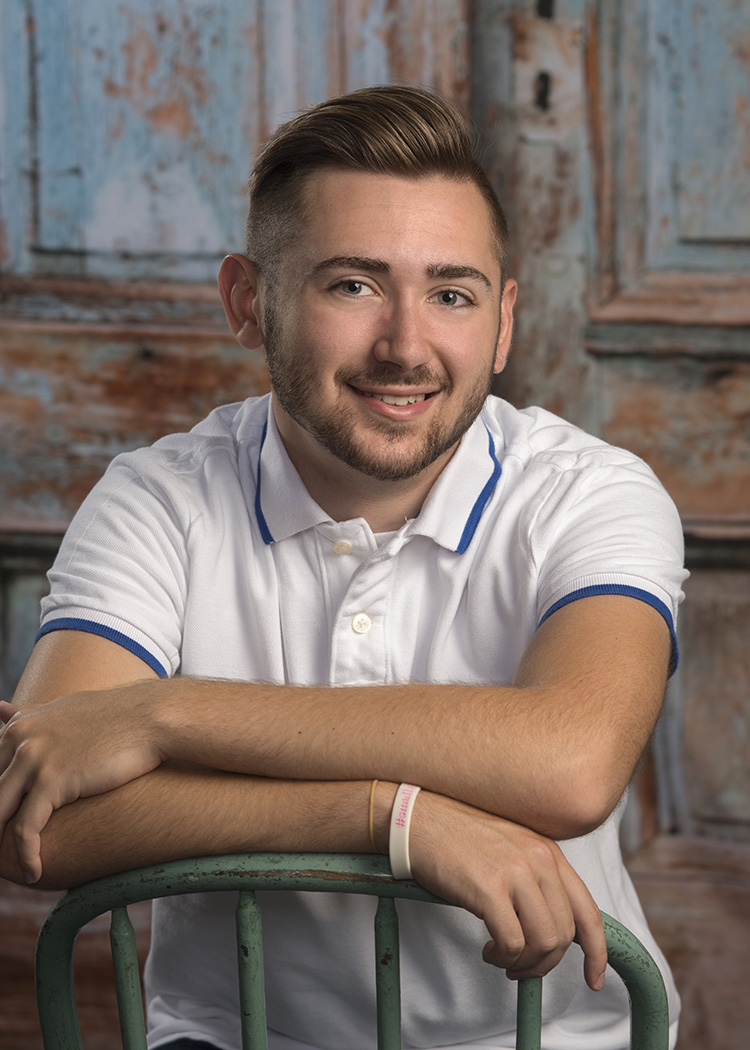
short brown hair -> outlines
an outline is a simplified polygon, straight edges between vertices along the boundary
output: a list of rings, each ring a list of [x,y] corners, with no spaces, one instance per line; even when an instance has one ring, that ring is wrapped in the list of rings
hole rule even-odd
[[[247,226],[247,253],[271,281],[299,216],[301,192],[306,177],[321,169],[334,168],[413,178],[439,175],[476,184],[487,204],[501,273],[504,278],[508,236],[507,224],[498,198],[477,156],[476,139],[459,110],[447,100],[425,90],[407,86],[387,85],[367,87],[313,106],[279,127],[261,150],[250,179],[250,208]]]

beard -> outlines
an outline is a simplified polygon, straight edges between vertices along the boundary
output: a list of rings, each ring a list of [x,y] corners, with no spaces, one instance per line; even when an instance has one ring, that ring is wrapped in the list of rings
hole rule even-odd
[[[477,417],[491,391],[494,372],[494,355],[488,355],[488,368],[466,397],[458,415],[451,424],[438,414],[416,444],[411,434],[412,423],[373,416],[366,424],[351,407],[343,406],[327,412],[320,404],[318,395],[319,379],[312,359],[294,354],[294,349],[283,345],[274,310],[267,310],[265,320],[265,347],[273,393],[284,411],[325,449],[352,468],[370,477],[383,481],[400,481],[416,476],[455,446]],[[422,365],[407,373],[382,365],[367,371],[339,368],[334,375],[334,382],[341,389],[346,386],[361,388],[396,386],[401,389],[411,386],[431,386],[450,397],[454,389],[449,376]]]

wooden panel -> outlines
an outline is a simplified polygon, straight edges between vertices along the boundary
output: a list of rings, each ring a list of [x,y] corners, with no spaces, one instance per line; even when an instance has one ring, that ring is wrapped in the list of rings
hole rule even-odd
[[[61,538],[54,534],[39,534],[33,537],[20,534],[11,534],[0,532],[0,699],[11,700],[31,651],[39,628],[41,599],[49,590],[46,574],[53,561]]]
[[[673,92],[678,84],[679,96],[670,113],[677,121],[675,216],[679,240],[713,246],[736,242],[745,245],[750,244],[750,110],[748,68],[750,57],[750,10],[746,3],[682,4],[675,6],[654,3],[654,35],[668,57],[664,71]]]
[[[9,186],[15,198],[3,204],[6,269],[16,274],[194,281],[211,281],[224,252],[243,248],[246,207],[245,184],[257,148],[277,124],[310,103],[363,84],[399,79],[434,85],[468,107],[467,0],[409,0],[345,3],[340,0],[266,2],[259,0],[187,5],[178,0],[132,0],[113,6],[94,0],[75,0],[63,5],[34,0],[10,0],[2,17],[6,32],[0,68],[7,73],[6,93],[20,96],[10,107],[2,154],[10,159]]]
[[[61,5],[31,1],[26,28],[24,47],[15,48],[12,69],[18,80],[29,82],[30,111],[23,125],[8,129],[17,148],[26,130],[31,163],[26,216],[7,209],[6,220],[29,229],[23,255],[8,260],[13,271],[74,275],[210,279],[225,248],[242,245],[244,186],[250,145],[243,134],[243,121],[252,121],[257,109],[251,104],[240,121],[229,101],[238,97],[252,99],[249,62],[243,60],[256,15],[255,5],[186,5],[164,0],[157,5],[138,0],[115,6],[83,0]]]
[[[60,531],[115,452],[155,440],[166,432],[189,428],[216,405],[268,389],[261,358],[241,351],[227,334],[214,282],[222,254],[243,247],[246,210],[245,183],[258,144],[282,121],[309,103],[364,84],[398,79],[434,85],[468,109],[468,0],[280,0],[237,0],[189,6],[178,0],[129,0],[115,6],[84,0],[61,5],[35,0],[11,0],[0,9],[0,71],[8,103],[0,140],[3,159],[0,318],[0,530]]]
[[[3,334],[0,385],[0,418],[3,422],[0,449],[0,531],[62,531],[89,490],[118,451],[149,444],[165,433],[188,430],[218,404],[236,401],[268,390],[267,371],[260,355],[243,350],[230,336],[184,336],[154,332],[76,331],[68,335],[63,325],[58,332],[7,329]]]
[[[581,331],[585,318],[586,261],[585,257],[586,167],[585,3],[556,3],[497,2],[481,4],[472,45],[473,62],[476,72],[475,115],[483,130],[489,171],[498,186],[511,228],[510,274],[520,282],[513,349],[496,391],[518,405],[539,404],[584,426],[592,427],[588,388],[591,364],[581,345]]]
[[[681,684],[683,769],[690,830],[750,841],[750,664],[747,658],[747,641],[750,636],[750,570],[696,570],[686,585],[686,602],[681,625],[681,646],[689,661],[689,672],[683,675]]]
[[[32,648],[39,627],[41,598],[49,591],[46,574],[53,561],[59,545],[59,536],[40,534],[33,537],[0,532],[0,699],[11,699]]]
[[[713,521],[718,529],[743,531],[750,536],[750,434],[747,427],[750,416],[750,360],[732,359],[728,352],[724,360],[684,355],[650,356],[648,341],[636,356],[637,338],[629,337],[631,354],[608,357],[601,362],[598,374],[600,393],[598,404],[600,433],[606,440],[634,451],[652,466],[677,504],[684,519],[701,519],[705,525]],[[670,331],[665,329],[660,338],[670,340]]]
[[[597,4],[589,22],[587,71],[593,179],[596,203],[596,270],[590,311],[595,320],[750,324],[750,143],[747,119],[736,123],[750,102],[745,61],[750,34],[747,6],[741,3],[702,4],[701,0],[667,3],[648,0]]]

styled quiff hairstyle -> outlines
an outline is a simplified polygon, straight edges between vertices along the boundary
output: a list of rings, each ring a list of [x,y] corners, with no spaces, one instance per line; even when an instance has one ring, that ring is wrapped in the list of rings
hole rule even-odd
[[[503,278],[505,274],[508,234],[506,221],[497,197],[477,157],[476,141],[461,113],[452,103],[428,91],[406,86],[387,85],[367,87],[311,107],[279,127],[260,152],[249,181],[250,208],[247,226],[247,252],[270,282],[274,281],[284,250],[304,219],[302,194],[306,178],[326,167],[418,179],[438,175],[475,184],[487,203],[495,248]]]

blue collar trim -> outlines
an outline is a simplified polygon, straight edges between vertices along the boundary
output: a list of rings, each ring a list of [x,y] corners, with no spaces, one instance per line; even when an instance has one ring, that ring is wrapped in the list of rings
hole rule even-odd
[[[269,529],[261,507],[261,454],[266,439],[268,424],[266,419],[263,428],[258,456],[258,462],[256,480],[255,507],[256,517],[261,536],[265,544],[269,545],[275,542],[273,537]]]
[[[475,502],[469,515],[458,546],[455,551],[461,555],[466,551],[475,533],[479,520],[501,474],[502,468],[496,456],[494,440],[487,426],[483,424],[487,433],[489,445],[489,453],[494,465],[492,473]]]

